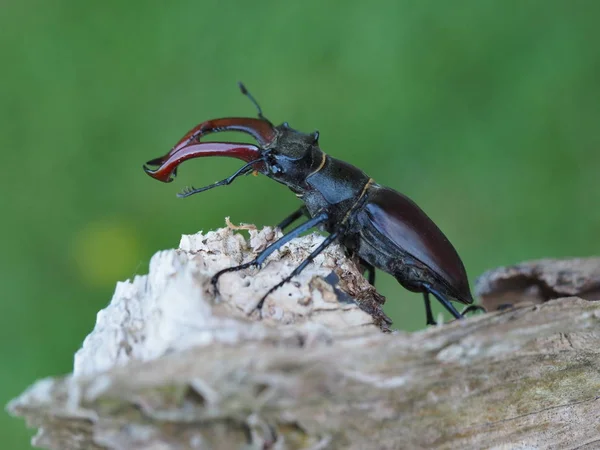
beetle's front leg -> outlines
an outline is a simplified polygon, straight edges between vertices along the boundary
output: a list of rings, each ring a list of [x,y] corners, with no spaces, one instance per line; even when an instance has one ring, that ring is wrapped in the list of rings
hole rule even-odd
[[[343,233],[344,229],[340,228],[326,237],[324,241],[289,275],[276,285],[269,290],[261,299],[257,305],[255,309],[261,310],[265,300],[269,295],[283,285],[291,280],[295,276],[302,272],[307,265],[311,262]]]
[[[309,215],[306,206],[302,206],[284,219],[283,221],[279,223],[276,227],[283,231],[286,228],[294,222],[304,215]]]
[[[176,195],[180,198],[183,198],[221,186],[231,184],[238,176],[250,173],[253,169],[253,165],[260,162],[265,159],[261,158],[256,160],[249,162],[236,171],[234,174],[221,181],[199,188],[189,187],[191,188],[186,188],[180,193]]]
[[[216,294],[218,294],[218,280],[224,273],[241,270],[254,266],[261,266],[271,254],[296,237],[314,227],[326,221],[329,217],[327,213],[323,212],[312,218],[306,222],[300,225],[269,246],[264,250],[252,261],[233,267],[221,270],[212,277],[211,282],[214,288]]]

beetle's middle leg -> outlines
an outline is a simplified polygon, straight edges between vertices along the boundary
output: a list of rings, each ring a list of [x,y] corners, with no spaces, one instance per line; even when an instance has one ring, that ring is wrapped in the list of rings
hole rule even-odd
[[[375,270],[374,266],[362,259],[359,260],[360,264],[364,270],[363,274],[367,274],[366,279],[367,277],[368,282],[373,286],[375,285]]]
[[[264,263],[267,258],[275,251],[279,249],[288,242],[308,230],[326,221],[329,217],[327,213],[323,212],[315,217],[300,225],[269,246],[264,250],[252,261],[233,267],[221,270],[212,277],[211,282],[215,290],[215,294],[219,292],[217,286],[219,278],[225,273],[245,269],[252,266],[259,266]]]

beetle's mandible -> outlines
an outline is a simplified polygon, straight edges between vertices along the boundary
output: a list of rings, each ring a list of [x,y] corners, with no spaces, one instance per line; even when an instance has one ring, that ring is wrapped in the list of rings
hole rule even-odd
[[[260,106],[240,82],[241,92],[249,97],[258,110],[258,118],[225,118],[209,120],[193,128],[164,156],[150,161],[143,167],[147,174],[163,182],[172,182],[178,166],[187,159],[212,156],[225,156],[243,160],[247,163],[228,178],[214,184],[196,189],[187,189],[177,195],[184,197],[233,182],[239,176],[256,171],[286,186],[305,204],[278,225],[283,230],[304,215],[308,219],[261,252],[253,261],[220,271],[213,276],[212,282],[216,289],[219,277],[224,273],[261,265],[275,250],[311,228],[318,227],[329,233],[320,245],[291,274],[269,290],[262,298],[256,308],[261,309],[266,297],[303,270],[326,247],[338,239],[369,273],[369,280],[373,285],[375,268],[385,271],[395,277],[401,285],[410,291],[424,293],[427,324],[435,324],[431,310],[429,294],[433,295],[455,318],[463,318],[450,301],[466,304],[473,303],[465,268],[456,250],[436,225],[412,200],[400,193],[376,183],[360,169],[326,154],[319,148],[319,132],[308,134],[292,129],[286,122],[276,127],[264,116]],[[251,135],[259,145],[221,142],[199,142],[204,135],[223,131],[237,131]]]

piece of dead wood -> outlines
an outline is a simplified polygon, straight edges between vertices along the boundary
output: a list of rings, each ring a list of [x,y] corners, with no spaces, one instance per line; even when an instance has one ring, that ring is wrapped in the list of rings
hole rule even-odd
[[[600,258],[573,258],[571,259],[545,259],[525,262],[515,265],[493,269],[483,274],[476,282],[475,293],[481,300],[482,305],[489,310],[494,310],[520,302],[529,302],[538,304],[552,299],[569,296],[576,296],[589,300],[600,300]]]
[[[522,306],[412,333],[381,333],[390,324],[380,308],[382,302],[339,246],[330,247],[301,277],[268,297],[262,319],[253,309],[263,293],[293,267],[323,239],[315,234],[294,241],[278,252],[262,270],[253,269],[225,275],[220,284],[221,295],[215,304],[209,280],[214,271],[249,260],[278,236],[276,229],[250,230],[249,241],[229,229],[182,238],[181,249],[161,252],[152,259],[149,275],[119,284],[110,305],[99,313],[96,326],[76,355],[74,375],[38,381],[7,407],[12,414],[26,417],[29,425],[39,428],[34,444],[45,448],[66,449],[400,449],[412,448],[469,449],[600,448],[600,303],[565,297],[539,305]],[[366,297],[360,308],[352,298]]]

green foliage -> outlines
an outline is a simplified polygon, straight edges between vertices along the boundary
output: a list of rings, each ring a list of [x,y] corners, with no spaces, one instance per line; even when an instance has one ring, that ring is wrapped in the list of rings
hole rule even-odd
[[[1,77],[0,130],[4,172],[2,178],[2,287],[0,400],[3,404],[36,378],[70,371],[73,353],[93,324],[96,311],[108,302],[116,281],[147,272],[148,258],[158,249],[177,246],[180,234],[220,227],[226,214],[236,221],[273,224],[299,205],[293,195],[267,179],[243,178],[231,186],[180,201],[173,195],[186,184],[205,185],[232,173],[240,162],[214,159],[186,162],[175,184],[165,185],[152,180],[141,171],[142,162],[164,153],[188,129],[205,118],[256,114],[252,106],[238,91],[235,82],[242,79],[261,103],[267,116],[277,123],[286,120],[301,130],[320,129],[323,150],[363,168],[381,183],[405,192],[421,205],[451,239],[462,255],[472,282],[486,268],[532,258],[598,255],[600,219],[598,176],[600,166],[599,3],[591,1],[565,2],[558,1],[494,2],[480,0],[403,2],[239,2],[180,1],[170,2],[80,2],[69,0],[42,2],[28,1],[3,3],[0,18]],[[416,330],[425,324],[421,297],[404,291],[391,277],[379,276],[379,287],[389,297],[387,310],[399,328]],[[23,423],[1,416],[0,429],[5,449],[29,448]]]

